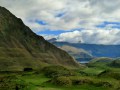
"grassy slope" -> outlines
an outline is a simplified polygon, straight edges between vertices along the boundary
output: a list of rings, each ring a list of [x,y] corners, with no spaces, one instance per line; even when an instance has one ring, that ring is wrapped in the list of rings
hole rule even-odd
[[[14,82],[18,84],[14,84],[17,85],[22,88],[20,89],[18,90],[120,90],[117,88],[120,88],[119,85],[120,84],[119,80],[113,77],[103,75],[99,76],[105,69],[101,69],[100,67],[93,68],[91,67],[73,70],[71,70],[63,68],[64,67],[58,66],[50,66],[38,71],[26,72],[15,73],[7,74],[0,74],[0,77],[6,76],[13,77],[13,76],[17,78],[14,81],[13,79],[13,84]],[[72,85],[69,85],[69,84],[66,86],[65,87],[66,82],[67,84],[66,79],[61,79],[60,81],[56,81],[57,79],[55,78],[58,78],[62,76],[66,77],[66,74],[63,73],[67,73],[67,78],[71,80],[69,81],[72,81]],[[116,71],[120,71],[120,68],[112,68],[112,73]],[[59,75],[56,77],[47,77],[51,75]],[[46,75],[46,69],[49,73],[49,75]],[[65,84],[60,84],[60,82],[64,82]],[[71,72],[68,75],[68,70]],[[83,72],[85,73],[81,73],[81,71]],[[9,90],[8,88],[7,90]],[[14,90],[13,88],[12,90]],[[72,73],[74,74],[71,74]],[[64,81],[61,81],[62,80]]]
[[[93,85],[86,85],[88,84],[84,85],[86,84],[82,85],[75,85],[68,87],[56,85],[50,83],[46,83],[46,81],[50,80],[52,78],[48,78],[42,75],[43,74],[35,75],[28,75],[30,74],[23,76],[18,76],[16,82],[18,83],[16,84],[21,84],[22,85],[23,84],[27,86],[23,89],[19,89],[22,90],[109,90],[109,87],[108,89],[103,87],[97,87]],[[73,78],[77,78],[75,77],[70,77]],[[7,90],[9,90],[8,87]],[[81,78],[80,76],[79,78]],[[85,76],[84,78],[86,78]]]

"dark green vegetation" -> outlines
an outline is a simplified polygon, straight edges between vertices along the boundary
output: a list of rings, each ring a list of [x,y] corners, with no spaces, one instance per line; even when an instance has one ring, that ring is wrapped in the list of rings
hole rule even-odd
[[[109,64],[103,64],[104,67],[97,66],[98,65],[96,62],[96,66],[89,66],[83,68],[73,69],[69,69],[62,66],[48,66],[40,69],[36,71],[35,70],[31,71],[33,70],[30,71],[30,68],[26,69],[26,71],[20,72],[1,72],[0,77],[0,90],[120,90],[120,68],[116,67],[113,67],[109,65],[114,62],[110,62]],[[92,63],[90,64],[92,65]],[[94,63],[93,65],[95,65]],[[103,58],[102,59],[103,61]]]
[[[0,71],[23,71],[25,67],[26,68],[29,68],[38,69],[51,64],[55,65],[62,65],[67,67],[71,67],[73,68],[81,66],[69,55],[64,51],[56,47],[45,40],[44,39],[43,37],[39,36],[32,32],[32,31],[29,27],[25,26],[21,19],[18,18],[13,15],[6,9],[2,7],[0,7]]]

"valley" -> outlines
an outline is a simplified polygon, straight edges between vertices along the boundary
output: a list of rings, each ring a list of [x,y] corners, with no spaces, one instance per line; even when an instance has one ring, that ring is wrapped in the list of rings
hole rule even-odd
[[[115,46],[94,45],[69,43],[65,42],[49,42],[43,38],[43,37],[36,34],[27,26],[26,26],[20,18],[18,18],[5,8],[0,6],[0,90],[120,90],[120,58],[118,58],[120,55],[120,47],[119,45]],[[82,61],[88,61],[88,63],[84,64],[78,63]],[[118,57],[116,58],[113,57]]]

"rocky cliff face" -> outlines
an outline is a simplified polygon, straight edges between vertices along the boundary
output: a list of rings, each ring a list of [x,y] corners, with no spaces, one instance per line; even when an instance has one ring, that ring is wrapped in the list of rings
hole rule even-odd
[[[20,71],[24,69],[25,68],[30,67],[36,69],[41,67],[45,65],[54,64],[67,66],[72,67],[79,67],[79,64],[70,56],[64,51],[58,48],[46,41],[43,37],[39,36],[32,32],[32,31],[29,27],[25,26],[21,19],[20,19],[16,17],[12,14],[6,9],[4,7],[0,7],[0,71],[3,70],[3,71],[8,70],[20,70]]]

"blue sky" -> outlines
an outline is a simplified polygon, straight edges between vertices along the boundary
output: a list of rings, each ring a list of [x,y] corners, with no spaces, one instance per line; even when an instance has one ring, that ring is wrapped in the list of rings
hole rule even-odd
[[[50,30],[44,30],[36,33],[39,35],[42,34],[54,35],[58,35],[65,32],[69,32],[68,31],[60,30],[55,31],[57,30],[54,31]]]
[[[104,44],[120,44],[120,0],[18,0],[20,1],[14,0],[0,0],[0,6],[6,7],[9,10],[15,15],[23,20],[23,22],[33,30],[36,34],[44,36],[45,39],[56,38],[59,40],[57,41],[77,42],[80,40],[84,43]]]
[[[115,28],[120,29],[120,22],[113,22],[105,21],[100,24],[95,26],[98,28],[104,28],[108,26],[112,26],[110,27],[114,29]]]
[[[36,20],[34,21],[40,25],[47,25],[49,24],[45,21],[41,20]]]

